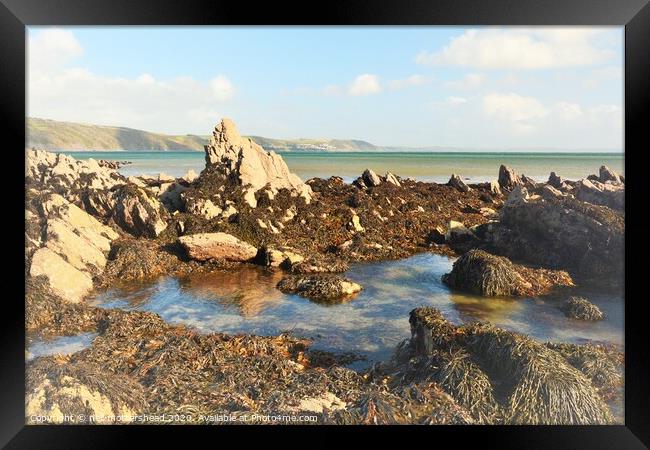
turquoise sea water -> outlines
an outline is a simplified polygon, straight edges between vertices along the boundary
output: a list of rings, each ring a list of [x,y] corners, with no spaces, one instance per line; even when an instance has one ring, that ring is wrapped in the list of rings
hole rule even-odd
[[[599,167],[604,164],[619,172],[624,174],[624,158],[622,153],[537,153],[437,152],[340,152],[307,151],[303,152],[280,152],[291,170],[305,180],[314,177],[326,178],[336,174],[349,182],[358,176],[368,167],[380,174],[390,171],[397,175],[424,181],[446,182],[452,173],[456,173],[474,182],[488,181],[496,178],[500,164],[509,165],[519,173],[523,173],[541,181],[547,179],[552,170],[564,178],[577,179],[598,172]],[[198,173],[205,167],[204,152],[121,152],[63,152],[78,159],[88,158],[131,161],[133,163],[119,169],[124,175],[155,174],[162,172],[177,177],[191,169]]]

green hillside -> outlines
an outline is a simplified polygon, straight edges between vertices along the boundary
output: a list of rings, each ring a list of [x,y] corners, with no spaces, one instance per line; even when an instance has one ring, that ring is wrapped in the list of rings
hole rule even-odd
[[[210,136],[186,135],[168,135],[121,127],[104,126],[65,122],[35,118],[27,118],[27,147],[33,147],[46,150],[91,151],[110,151],[114,150],[143,151],[201,151]],[[305,151],[312,150],[343,151],[378,150],[376,146],[367,142],[359,140],[311,139],[286,140],[265,138],[258,136],[250,136],[253,140],[268,150],[283,151]]]

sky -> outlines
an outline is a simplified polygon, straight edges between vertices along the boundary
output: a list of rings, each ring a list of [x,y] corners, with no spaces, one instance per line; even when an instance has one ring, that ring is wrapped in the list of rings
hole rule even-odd
[[[210,134],[221,117],[233,118],[243,134],[285,139],[306,138],[362,139],[383,146],[467,148],[472,149],[598,150],[619,151],[623,148],[623,28],[561,27],[500,28],[408,27],[155,27],[29,27],[27,35],[27,108],[29,117],[135,128],[167,134]]]

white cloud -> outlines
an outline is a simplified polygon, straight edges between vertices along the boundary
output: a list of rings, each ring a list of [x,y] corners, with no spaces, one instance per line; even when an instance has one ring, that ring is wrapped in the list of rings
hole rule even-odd
[[[532,131],[536,128],[534,122],[546,116],[548,111],[539,100],[533,97],[522,96],[514,93],[502,94],[496,93],[487,95],[483,97],[483,110],[486,115],[494,117],[511,125],[513,131],[519,132],[526,131]]]
[[[463,79],[451,81],[444,83],[444,87],[451,89],[456,89],[467,90],[476,88],[482,85],[484,81],[484,76],[479,74],[472,73],[467,75],[462,78]]]
[[[452,106],[460,105],[465,103],[468,102],[466,98],[454,96],[451,96],[446,99],[446,103]]]
[[[70,67],[75,58],[82,54],[83,49],[70,31],[50,29],[29,37],[28,52],[28,64],[27,107],[29,116],[107,125],[127,126],[146,130],[172,133],[207,132],[220,117],[219,110],[225,102],[233,97],[236,89],[226,75],[218,75],[205,82],[188,77],[159,80],[147,72],[133,78],[103,76],[79,67]]]
[[[348,94],[354,96],[361,96],[375,94],[381,92],[381,87],[377,76],[370,74],[363,74],[356,77],[352,83],[348,87]]]
[[[390,80],[387,84],[388,88],[392,90],[398,90],[410,87],[416,86],[420,86],[426,84],[430,82],[429,78],[421,75],[415,74],[403,79]]]
[[[526,30],[518,29],[471,29],[456,37],[452,38],[449,44],[440,51],[432,52],[422,52],[416,56],[416,62],[420,64],[474,67],[485,69],[542,69],[591,65],[609,60],[614,55],[611,50],[599,47],[594,41],[601,31],[592,29],[572,28],[535,28]]]
[[[212,79],[211,79],[209,83],[213,93],[218,100],[227,100],[233,97],[234,93],[234,88],[231,82],[225,75],[220,75]]]
[[[561,120],[571,121],[575,120],[583,116],[583,112],[582,108],[579,104],[566,102],[562,101],[555,104],[555,112],[559,118],[563,119]]]
[[[34,35],[30,32],[28,35],[29,39],[29,45],[27,49],[27,53],[29,60],[30,68],[36,68],[59,67],[71,60],[83,54],[83,48],[71,31],[64,30],[56,28],[42,30],[42,31]]]

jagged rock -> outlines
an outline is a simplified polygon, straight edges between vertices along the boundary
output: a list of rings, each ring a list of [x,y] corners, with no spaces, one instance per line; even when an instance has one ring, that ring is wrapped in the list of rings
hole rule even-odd
[[[375,187],[381,184],[381,180],[379,176],[371,169],[366,169],[363,173],[361,177],[365,185],[369,187]]]
[[[541,194],[543,198],[560,198],[564,196],[564,194],[550,184],[547,184],[541,187]]]
[[[223,119],[215,128],[213,135],[205,149],[206,166],[216,165],[231,181],[243,186],[249,186],[245,198],[251,207],[256,207],[255,192],[267,186],[277,190],[285,188],[297,192],[308,204],[311,199],[312,189],[296,175],[290,172],[284,160],[273,151],[268,152],[249,138],[245,138],[240,135],[234,123],[229,119]]]
[[[560,189],[562,188],[563,181],[561,177],[557,175],[556,174],[555,172],[551,172],[548,181],[548,185],[552,186],[553,188]]]
[[[136,236],[145,236],[153,238],[158,236],[167,226],[167,222],[169,215],[158,199],[148,193],[145,189],[130,185],[118,188],[115,192],[113,196],[115,203],[111,216],[117,225],[126,231]]]
[[[302,296],[315,300],[329,301],[340,300],[350,296],[362,290],[360,285],[340,276],[332,275],[308,275],[304,276],[296,275],[292,275],[284,278],[277,285],[278,289],[286,293],[296,293]]]
[[[387,172],[385,175],[385,181],[399,187],[401,186],[401,184],[398,180],[396,176],[390,172]]]
[[[499,171],[498,182],[501,188],[509,191],[513,189],[518,185],[522,183],[520,178],[513,169],[505,165],[501,165]]]
[[[102,251],[107,252],[110,248],[110,242],[120,236],[113,229],[100,223],[99,221],[77,206],[67,201],[61,195],[55,194],[51,194],[44,199],[41,205],[41,213],[44,218],[48,220],[55,219],[63,221],[69,229],[77,235],[83,238]]]
[[[181,179],[189,183],[193,182],[198,176],[194,170],[190,169],[182,176],[181,175]]]
[[[109,189],[118,185],[126,183],[126,179],[115,170],[107,167],[103,167],[95,160],[91,158],[87,160],[79,160],[63,154],[43,151],[33,149],[26,151],[26,164],[25,169],[26,185],[34,185],[41,191],[50,190],[59,193],[71,201],[74,190],[83,188],[96,189]]]
[[[523,185],[519,184],[514,188],[508,196],[507,201],[506,199],[505,205],[512,206],[516,206],[522,203],[526,203],[528,201],[529,197],[528,191]]]
[[[464,182],[460,176],[456,174],[452,174],[450,179],[447,184],[450,186],[455,188],[461,192],[467,192],[471,191],[471,188]]]
[[[577,320],[594,321],[604,320],[604,315],[600,309],[585,298],[573,296],[563,303],[560,308],[566,316]]]
[[[537,186],[537,182],[533,179],[523,174],[522,175],[520,179],[523,186],[530,190],[534,190]]]
[[[501,188],[499,182],[496,180],[491,180],[489,188],[490,188],[490,192],[492,195],[499,196],[502,194]]]
[[[185,200],[185,209],[187,213],[198,215],[203,217],[209,220],[222,215],[224,213],[223,209],[213,203],[211,199],[195,198],[190,198]]]
[[[585,179],[581,179],[577,183],[574,189],[574,194],[577,199],[597,205],[607,206],[620,211],[624,210],[625,193],[623,184],[602,183],[598,181]]]
[[[217,232],[219,233],[203,233],[183,236],[179,238],[179,242],[186,250],[190,258],[202,261],[214,259],[221,259],[230,261],[241,262],[249,261],[256,257],[258,250],[253,246],[227,233]]]
[[[80,302],[84,295],[92,289],[93,285],[92,279],[89,275],[74,267],[59,255],[49,248],[45,247],[39,249],[33,254],[30,271],[30,276],[35,277],[42,275],[47,277],[49,285],[53,292],[65,300],[74,303]]]
[[[621,183],[622,181],[620,175],[608,167],[604,165],[599,168],[599,180],[601,183],[605,183],[609,181],[615,183]]]

